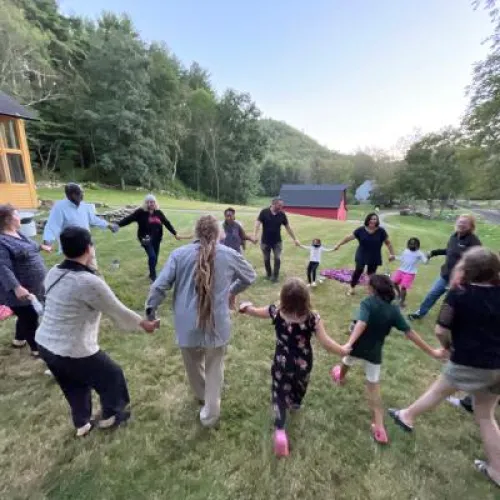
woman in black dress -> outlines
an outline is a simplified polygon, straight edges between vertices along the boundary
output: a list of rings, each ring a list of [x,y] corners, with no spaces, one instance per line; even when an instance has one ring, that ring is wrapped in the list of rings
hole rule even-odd
[[[337,250],[343,245],[356,239],[360,242],[355,255],[355,270],[352,276],[348,295],[353,295],[356,287],[363,272],[366,266],[368,276],[369,275],[375,274],[379,266],[382,265],[382,256],[381,251],[383,243],[387,246],[390,254],[389,261],[395,260],[394,250],[385,229],[380,226],[380,221],[379,216],[375,213],[370,213],[365,217],[364,225],[358,228],[351,234],[347,236],[333,248]]]
[[[137,236],[148,257],[149,275],[151,281],[156,281],[156,270],[160,247],[163,236],[163,226],[178,240],[182,239],[177,234],[175,229],[159,208],[156,198],[151,193],[145,197],[143,206],[134,211],[133,213],[119,221],[115,227],[123,227],[135,222],[138,224]]]

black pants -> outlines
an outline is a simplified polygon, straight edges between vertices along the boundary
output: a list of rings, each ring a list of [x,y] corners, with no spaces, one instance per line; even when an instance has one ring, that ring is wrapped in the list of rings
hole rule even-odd
[[[261,243],[261,249],[263,254],[266,273],[269,278],[273,276],[277,279],[279,276],[281,261],[280,259],[282,250],[282,243],[280,242],[272,245]],[[271,266],[271,251],[274,255],[274,274]]]
[[[365,267],[365,264],[357,263],[356,261],[356,266],[351,279],[351,287],[353,288],[357,285]],[[376,273],[378,265],[371,264],[367,264],[369,265],[366,265],[368,275],[371,275]]]
[[[24,306],[11,307],[12,310],[17,318],[15,330],[15,339],[21,341],[26,341],[32,351],[39,351],[35,339],[35,334],[38,327],[38,315],[32,305],[26,305]]]
[[[120,415],[129,403],[130,399],[124,374],[120,366],[116,363],[104,352],[100,351],[91,356],[82,358],[71,358],[56,355],[39,345],[40,354],[55,378],[70,406],[74,425],[77,429],[89,423],[92,413],[91,389],[95,390],[99,396],[101,405],[103,419],[108,419],[113,416]]]
[[[144,248],[148,257],[149,274],[152,281],[156,280],[156,272],[157,264],[159,256],[161,241],[157,239],[151,239],[147,244],[143,244],[143,248]]]
[[[311,282],[316,282],[317,270],[319,266],[319,262],[314,262],[310,261],[308,265],[307,272],[307,276],[309,284],[313,283]]]

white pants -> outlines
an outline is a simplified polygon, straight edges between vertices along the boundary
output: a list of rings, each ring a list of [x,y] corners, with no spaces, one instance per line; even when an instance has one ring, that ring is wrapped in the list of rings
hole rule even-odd
[[[226,350],[226,346],[214,348],[181,348],[182,354],[187,375],[192,389],[199,400],[204,401],[204,405],[200,412],[200,420],[202,425],[206,427],[212,427],[219,421],[220,413],[221,395],[224,377],[224,357]]]
[[[347,366],[350,367],[354,366],[357,363],[361,363],[364,365],[366,380],[369,382],[374,384],[379,382],[380,378],[381,366],[380,364],[375,364],[359,358],[352,356],[347,356],[342,359],[342,363]]]

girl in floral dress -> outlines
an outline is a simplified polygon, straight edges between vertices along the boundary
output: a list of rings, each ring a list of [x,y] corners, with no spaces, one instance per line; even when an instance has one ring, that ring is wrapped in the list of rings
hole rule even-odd
[[[306,393],[311,371],[313,366],[313,353],[310,339],[315,335],[320,344],[328,351],[341,356],[345,356],[349,353],[328,336],[319,315],[311,310],[309,290],[304,282],[297,278],[291,278],[286,281],[281,291],[279,308],[273,305],[265,307],[254,307],[250,302],[245,302],[240,305],[240,312],[252,316],[262,318],[271,318],[276,332],[276,342],[275,353],[271,370],[272,380],[272,402],[275,414],[274,450],[278,457],[288,456],[289,452],[288,438],[285,429],[287,410],[299,410]]]

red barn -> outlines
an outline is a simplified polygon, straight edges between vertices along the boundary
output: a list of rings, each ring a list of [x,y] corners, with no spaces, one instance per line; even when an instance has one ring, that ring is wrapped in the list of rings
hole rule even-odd
[[[280,197],[285,203],[285,211],[289,213],[304,215],[315,217],[340,220],[346,220],[347,216],[346,189],[347,185],[314,185],[308,184],[296,185],[289,184],[281,186]]]

